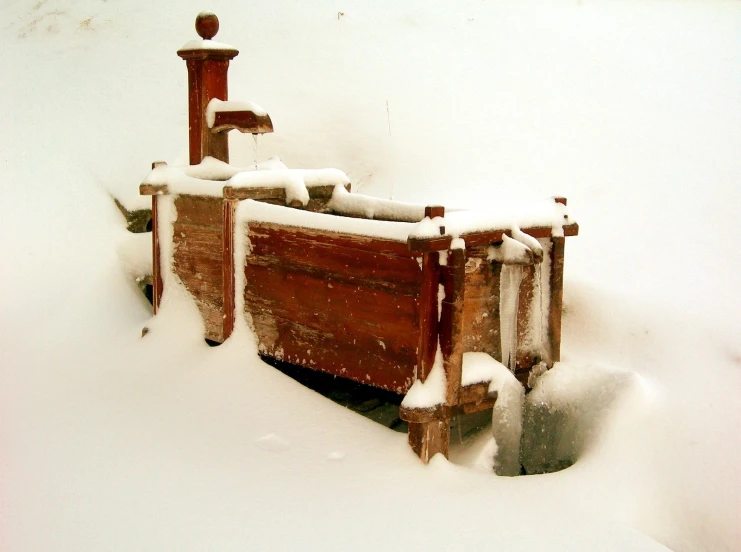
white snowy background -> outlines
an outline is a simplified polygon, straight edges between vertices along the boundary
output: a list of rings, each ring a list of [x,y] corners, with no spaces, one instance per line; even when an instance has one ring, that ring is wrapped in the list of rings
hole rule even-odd
[[[0,286],[0,549],[10,551],[253,550],[632,550],[723,551],[741,548],[741,292],[741,221],[741,3],[734,1],[495,0],[376,2],[365,1],[185,0],[173,4],[136,0],[4,0],[0,9]],[[218,39],[241,50],[230,67],[230,98],[256,101],[271,114],[276,133],[259,138],[257,158],[279,155],[289,167],[336,167],[347,172],[358,190],[378,197],[461,206],[495,204],[503,199],[566,195],[582,234],[567,241],[563,361],[528,398],[567,415],[561,434],[580,455],[574,467],[549,475],[504,478],[441,458],[423,467],[400,435],[336,405],[260,362],[245,341],[208,349],[192,311],[154,321],[131,276],[142,261],[111,196],[132,208],[143,204],[136,191],[153,160],[187,161],[186,69],[175,50],[195,36],[192,20],[201,9],[213,9],[222,20]],[[256,155],[250,136],[232,136],[232,162],[250,164]]]

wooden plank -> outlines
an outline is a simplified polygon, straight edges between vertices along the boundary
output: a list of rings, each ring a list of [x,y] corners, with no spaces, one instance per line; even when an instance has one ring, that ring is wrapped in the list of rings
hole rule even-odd
[[[258,310],[293,320],[315,329],[340,330],[347,333],[363,332],[374,336],[388,346],[398,343],[416,351],[419,328],[419,297],[394,293],[384,290],[359,286],[338,281],[329,281],[319,275],[314,275],[301,271],[293,271],[280,267],[268,267],[252,265],[248,256],[248,263],[245,269],[245,307],[250,313]]]
[[[247,313],[258,337],[260,353],[282,360],[398,393],[406,393],[413,383],[417,353],[414,348],[382,344],[375,336],[360,332],[345,332],[340,328],[333,329],[308,327],[296,321],[261,311]]]
[[[312,240],[329,245],[354,249],[404,257],[416,258],[420,256],[411,253],[405,243],[386,239],[342,233],[324,230],[319,230],[300,227],[294,227],[277,224],[251,221],[249,225],[249,233],[259,233],[273,231],[276,235],[282,232],[289,233],[293,232],[297,239]]]
[[[452,236],[439,236],[441,237],[427,238],[420,238],[410,237],[407,242],[409,251],[416,253],[426,253],[446,250],[450,248],[452,240]]]
[[[217,133],[235,129],[243,133],[261,134],[273,132],[273,125],[271,119],[267,114],[259,115],[250,110],[239,111],[217,112],[214,115],[214,121],[210,132]]]
[[[560,361],[561,329],[561,322],[563,303],[563,278],[564,264],[565,238],[552,238],[552,243],[550,255],[550,273],[549,277],[550,293],[548,336],[551,362],[555,362]]]
[[[140,184],[139,189],[140,195],[149,195],[153,196],[160,195],[164,195],[168,194],[168,186],[165,184]]]
[[[435,454],[440,453],[447,457],[449,452],[450,430],[450,422],[449,417],[424,423],[409,423],[408,436],[408,440],[411,447],[424,463],[428,463]]]
[[[410,238],[408,241],[410,251],[419,252],[441,251],[449,248],[452,240],[452,236],[442,236],[438,238]],[[486,245],[501,242],[505,234],[509,235],[511,231],[505,230],[491,230],[493,231],[475,232],[461,234],[460,237],[464,239],[467,247],[472,247]],[[551,227],[531,227],[522,229],[522,231],[537,239],[552,237],[553,231]],[[567,237],[578,235],[579,227],[577,223],[573,223],[563,226],[564,236]]]
[[[223,191],[223,197],[230,199],[282,199],[284,204],[286,196],[284,187],[250,187],[246,186],[242,187],[228,186],[224,186]],[[334,185],[323,185],[319,186],[311,186],[307,187],[310,199],[327,199],[331,198],[334,191]]]
[[[152,195],[152,245],[153,267],[152,281],[153,283],[153,313],[155,316],[158,312],[163,292],[163,280],[161,272],[161,257],[159,241],[159,225],[158,202],[158,195]]]
[[[450,417],[451,408],[447,405],[441,404],[433,407],[423,408],[407,408],[402,405],[399,410],[399,418],[404,421],[414,423],[425,423],[441,419]]]
[[[420,355],[416,378],[424,382],[433,366],[438,344],[438,288],[440,281],[440,268],[438,254],[434,253],[424,253],[422,257],[422,279],[420,291],[418,316],[419,338],[418,350]]]
[[[448,254],[447,265],[441,267],[441,279],[445,295],[441,307],[439,338],[446,378],[446,401],[448,405],[458,404],[461,383],[463,348],[463,317],[465,270],[465,251],[461,249],[454,249]]]
[[[183,195],[178,195],[175,200],[175,206],[177,213],[177,222],[183,224],[210,226],[216,228],[221,228],[223,224],[222,198],[209,196]]]
[[[223,216],[222,200],[218,198],[195,196],[177,196],[175,203],[178,217],[173,226],[173,269],[193,298],[203,318],[207,338],[216,341],[223,341]]]
[[[382,289],[401,294],[418,295],[422,280],[422,272],[417,260],[411,257],[404,257],[376,251],[371,248],[345,247],[309,237],[301,229],[281,228],[251,225],[249,232],[251,251],[248,260],[249,265],[305,272],[332,282],[339,282],[371,288]]]
[[[486,246],[466,248],[465,283],[465,298],[463,308],[462,335],[463,352],[483,352],[487,353],[497,360],[501,360],[500,307],[500,277],[501,265],[497,263],[491,263],[486,258]]]
[[[223,253],[222,268],[223,290],[223,339],[225,340],[233,333],[235,318],[235,273],[234,258],[235,214],[238,200],[231,199],[223,201],[223,219],[224,223],[223,236]]]

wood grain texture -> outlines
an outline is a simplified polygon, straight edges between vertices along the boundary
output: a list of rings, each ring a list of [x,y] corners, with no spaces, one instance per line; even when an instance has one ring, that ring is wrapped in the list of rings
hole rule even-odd
[[[222,268],[223,290],[223,339],[225,340],[233,333],[235,318],[235,271],[234,260],[235,216],[238,200],[223,200],[223,255]]]
[[[485,352],[501,362],[500,303],[500,279],[501,265],[497,263],[491,263],[486,259],[486,246],[466,248],[465,280],[465,299],[463,308],[462,335],[462,346],[463,352]]]
[[[450,432],[450,422],[449,418],[444,418],[424,423],[416,423],[410,422],[408,430],[408,441],[411,447],[424,463],[428,463],[435,454],[440,453],[447,457],[449,452]]]
[[[180,279],[188,292],[192,295],[204,321],[206,338],[219,342],[223,341],[223,214],[222,199],[204,196],[178,196],[175,201],[177,218],[173,225],[173,270]]]
[[[438,290],[440,283],[440,272],[439,257],[437,253],[423,253],[422,258],[422,279],[418,307],[418,315],[419,339],[418,343],[419,361],[416,378],[424,382],[433,366],[438,346],[438,328],[439,324],[438,313]]]
[[[151,213],[152,219],[152,253],[153,265],[152,282],[153,288],[152,292],[153,304],[153,313],[155,316],[158,312],[163,292],[163,280],[161,270],[161,257],[159,239],[159,232],[158,195],[152,195],[152,209]]]
[[[248,234],[250,251],[245,266],[245,311],[255,330],[263,353],[284,360],[400,393],[406,392],[413,382],[418,358],[420,293],[422,274],[419,265],[402,244],[369,238],[267,224],[249,223]],[[404,255],[393,255],[392,250],[401,251]]]
[[[440,268],[444,297],[441,303],[439,338],[446,378],[446,404],[451,405],[458,404],[461,383],[463,354],[463,316],[465,296],[465,251],[461,249],[456,249],[449,252],[446,265]]]
[[[554,362],[560,361],[561,329],[561,323],[563,304],[563,280],[564,264],[565,242],[565,238],[553,238],[550,256],[550,273],[549,277],[550,293],[550,301],[548,317],[549,321],[548,326],[548,337],[551,361]]]
[[[230,59],[236,55],[236,51],[229,54],[225,52],[204,50],[202,55],[195,56],[188,52],[179,53],[186,61],[189,84],[188,98],[189,112],[189,153],[191,165],[199,164],[205,156],[211,156],[228,163],[229,161],[227,133],[211,133],[205,118],[206,108],[211,99],[228,100],[227,79],[227,73]]]

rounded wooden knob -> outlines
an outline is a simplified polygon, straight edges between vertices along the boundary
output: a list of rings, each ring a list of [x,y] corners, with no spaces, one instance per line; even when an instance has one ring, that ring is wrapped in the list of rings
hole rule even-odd
[[[214,13],[208,12],[200,12],[196,18],[195,23],[195,27],[197,32],[200,37],[206,40],[212,39],[217,33],[219,29],[219,22],[218,18]]]

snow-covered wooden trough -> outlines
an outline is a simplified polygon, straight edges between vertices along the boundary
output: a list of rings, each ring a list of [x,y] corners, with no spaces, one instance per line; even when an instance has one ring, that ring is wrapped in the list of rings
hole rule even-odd
[[[509,367],[524,383],[533,367],[541,370],[559,360],[564,242],[579,229],[568,217],[565,198],[553,198],[513,210],[447,211],[441,206],[413,205],[351,193],[350,179],[336,169],[290,170],[275,158],[245,170],[229,166],[224,128],[256,133],[273,131],[269,116],[254,104],[227,102],[226,70],[237,50],[211,41],[219,24],[213,14],[200,14],[195,25],[203,40],[190,42],[178,52],[189,63],[190,163],[186,168],[156,163],[139,192],[152,196],[155,314],[169,283],[187,291],[202,315],[206,338],[221,343],[240,327],[254,332],[263,355],[406,395],[399,415],[409,423],[409,442],[424,462],[438,452],[448,453],[450,416],[492,408],[496,399],[486,370],[466,368],[463,353],[480,352]]]

